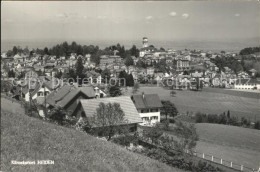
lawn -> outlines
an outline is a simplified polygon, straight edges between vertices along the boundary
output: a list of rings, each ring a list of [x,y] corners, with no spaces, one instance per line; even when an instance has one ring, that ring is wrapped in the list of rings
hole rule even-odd
[[[16,114],[2,111],[11,109],[2,106],[1,113],[1,170],[4,171],[80,171],[183,171],[166,165],[157,161],[141,155],[133,153],[119,146],[109,142],[101,140],[81,132],[71,129],[55,125],[41,120],[26,116],[23,114]],[[21,161],[48,160],[54,160],[54,165],[11,165],[11,160]],[[9,103],[4,103],[2,98],[2,105],[6,105]]]
[[[259,165],[260,155],[260,131],[258,130],[251,129],[225,125],[200,123],[201,124],[196,124],[196,128],[200,138],[200,140],[197,145],[197,151],[216,156],[225,159],[229,161],[256,169],[258,169],[260,164]]]
[[[218,91],[213,89],[206,89],[202,91],[176,91],[176,95],[173,97],[170,96],[170,91],[172,90],[165,89],[161,87],[140,87],[138,94],[140,94],[143,92],[149,94],[154,94],[154,93],[158,94],[161,100],[169,100],[173,102],[181,113],[186,113],[187,111],[195,113],[199,111],[205,113],[217,113],[215,114],[226,112],[230,109],[230,114],[235,116],[241,117],[245,117],[253,121],[256,119],[260,121],[260,101],[257,97],[259,93],[243,93],[236,91],[229,92],[229,90],[222,91]],[[125,94],[130,96],[131,92],[130,87]]]

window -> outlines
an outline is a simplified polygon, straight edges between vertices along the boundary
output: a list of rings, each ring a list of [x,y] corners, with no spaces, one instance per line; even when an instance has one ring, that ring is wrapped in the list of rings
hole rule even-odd
[[[45,91],[45,96],[49,94],[49,91]]]
[[[43,93],[42,92],[38,92],[37,95],[38,96],[43,96]]]

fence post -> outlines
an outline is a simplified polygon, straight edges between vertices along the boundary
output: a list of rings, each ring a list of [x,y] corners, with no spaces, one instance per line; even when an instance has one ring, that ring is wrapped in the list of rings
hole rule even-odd
[[[241,171],[243,171],[243,165],[241,165]]]
[[[203,160],[204,158],[204,152],[203,154]]]
[[[214,161],[213,155],[212,157],[212,161]]]
[[[221,160],[221,165],[222,163],[222,158]]]
[[[232,166],[232,161],[231,163],[231,168]]]

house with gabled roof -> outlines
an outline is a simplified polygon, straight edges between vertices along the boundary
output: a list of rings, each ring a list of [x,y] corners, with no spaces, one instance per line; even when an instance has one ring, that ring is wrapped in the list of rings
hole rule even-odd
[[[100,103],[106,103],[104,104],[111,103],[118,103],[123,111],[125,115],[124,118],[127,122],[127,125],[130,125],[132,131],[136,131],[137,129],[137,124],[142,122],[142,121],[135,106],[130,97],[126,96],[122,96],[118,97],[114,97],[98,99],[81,99],[77,107],[73,113],[72,116],[74,116],[78,118],[82,117],[89,121],[91,121],[91,118],[96,114],[96,110],[99,106]],[[97,128],[100,126],[93,126]],[[81,115],[84,114],[84,116]]]
[[[60,89],[53,92],[47,96],[47,100],[46,100],[50,109],[54,108],[55,107],[61,107],[65,110],[70,114],[74,111],[77,105],[81,99],[91,99],[95,98],[95,93],[93,87],[78,87],[67,85],[66,85],[61,88]]]
[[[43,98],[47,96],[53,91],[59,87],[59,81],[57,79],[51,80],[42,80],[32,79],[32,78],[27,81],[31,83],[23,87],[23,91],[22,91],[24,94],[23,98],[28,102],[30,101],[30,96],[32,100],[38,99],[36,98],[40,97],[44,97]]]
[[[142,93],[141,95],[132,95],[131,98],[142,120],[141,126],[142,125],[153,125],[158,122],[160,122],[160,108],[162,108],[161,100],[157,94],[146,94]]]

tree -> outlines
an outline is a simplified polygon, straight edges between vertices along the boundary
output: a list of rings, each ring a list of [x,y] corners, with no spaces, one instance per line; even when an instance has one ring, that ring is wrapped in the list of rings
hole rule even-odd
[[[131,55],[137,57],[139,56],[139,51],[136,47],[134,44],[130,50]]]
[[[165,51],[165,50],[162,46],[160,49],[161,51]]]
[[[96,114],[94,114],[93,118],[91,121],[90,126],[92,125],[100,127],[100,131],[99,129],[101,135],[106,137],[108,141],[109,141],[114,134],[119,134],[123,132],[123,129],[125,133],[125,130],[124,125],[127,125],[128,121],[125,118],[125,114],[123,110],[118,103],[110,103],[104,104],[106,103],[101,102],[96,110]]]
[[[12,70],[14,69],[8,71],[8,77],[10,78],[14,78],[15,76],[15,72]]]
[[[156,143],[156,142],[163,134],[163,132],[160,128],[158,124],[154,125],[156,126],[150,127],[148,129],[148,127],[144,129],[143,134],[144,137],[150,139],[151,139],[152,143]]]
[[[67,112],[63,109],[60,107],[57,107],[53,108],[49,114],[46,116],[53,121],[59,123],[57,124],[63,125],[63,123],[67,114]]]
[[[110,70],[106,68],[107,69],[105,69],[101,72],[101,76],[103,80],[104,78],[106,81],[106,78],[108,83],[111,77],[111,73]]]
[[[140,88],[138,83],[136,82],[135,82],[133,87],[132,90],[132,94],[136,94],[139,90],[139,88]]]
[[[10,57],[14,55],[13,51],[12,50],[8,50],[6,54],[8,58],[9,57]]]
[[[125,60],[125,64],[126,66],[130,66],[134,64],[134,62],[131,56],[129,55],[127,55]]]
[[[16,55],[18,53],[18,49],[15,45],[13,48],[13,54]]]
[[[82,59],[80,56],[77,60],[76,65],[75,63],[76,72],[77,77],[78,76],[82,76],[84,68]]]
[[[126,70],[124,70],[120,72],[118,77],[119,79],[119,85],[122,86],[126,86],[127,84],[128,74],[124,71]]]
[[[28,46],[26,46],[26,49],[25,47],[23,51],[25,54],[29,54],[30,52],[28,48]]]
[[[63,75],[62,71],[58,71],[55,75],[55,77],[61,79]]]
[[[137,67],[142,68],[146,68],[146,67],[145,63],[141,60],[138,60],[136,64]]]
[[[131,86],[129,87],[134,86],[135,82],[134,81],[133,75],[131,74],[129,74],[127,80],[126,79],[127,85],[127,86]]]
[[[178,111],[174,104],[168,100],[167,101],[163,100],[161,102],[163,106],[162,109],[162,115],[163,113],[166,117],[167,120],[168,115],[172,117],[176,116],[178,113]]]
[[[180,121],[176,122],[176,127],[174,128],[174,132],[178,139],[179,140],[174,142],[175,146],[176,149],[183,153],[187,150],[192,153],[194,148],[196,147],[196,141],[198,141],[198,134],[196,133],[196,129],[194,125],[195,124],[184,124],[183,122]]]
[[[255,122],[254,128],[260,130],[260,121],[256,121],[258,122]]]
[[[230,118],[230,111],[228,110],[227,115],[228,121]]]
[[[120,87],[117,85],[113,86],[110,86],[109,89],[109,95],[112,97],[116,97],[122,95]]]
[[[44,48],[44,53],[45,55],[49,55],[49,51],[47,47]]]

